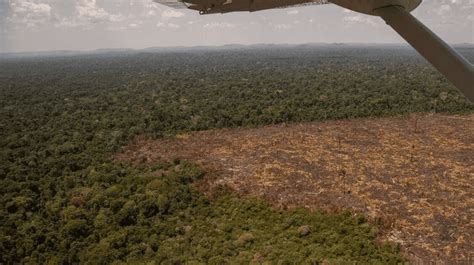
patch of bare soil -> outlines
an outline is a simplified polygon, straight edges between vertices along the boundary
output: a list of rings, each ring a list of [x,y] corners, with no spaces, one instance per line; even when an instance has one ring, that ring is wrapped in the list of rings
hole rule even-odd
[[[255,129],[228,129],[204,131],[178,136],[174,139],[151,140],[138,139],[127,147],[117,156],[118,160],[136,163],[154,163],[160,161],[170,161],[176,158],[188,160],[199,164],[207,170],[208,176],[198,186],[205,192],[220,184],[229,186],[241,195],[262,197],[277,207],[303,206],[312,209],[324,209],[333,212],[345,207],[354,212],[365,213],[372,221],[381,221],[386,229],[383,238],[400,243],[410,261],[420,263],[472,264],[474,255],[474,114],[463,116],[418,114],[405,118],[363,119],[317,123],[269,126]]]

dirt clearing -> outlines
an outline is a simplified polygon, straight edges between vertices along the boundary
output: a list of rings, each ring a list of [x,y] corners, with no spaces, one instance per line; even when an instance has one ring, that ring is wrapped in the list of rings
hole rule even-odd
[[[197,185],[205,192],[217,185],[225,184],[241,195],[261,197],[278,207],[304,206],[310,209],[322,209],[333,212],[346,207],[354,212],[366,214],[372,221],[382,222],[385,228],[384,238],[401,244],[407,256],[413,263],[424,262],[457,263],[466,264],[474,262],[474,115],[452,116],[434,114],[418,114],[405,118],[362,119],[303,124],[279,125],[253,129],[228,129],[204,131],[178,136],[174,139],[151,140],[138,139],[123,150],[118,156],[118,160],[136,163],[154,163],[160,161],[170,161],[176,158],[183,159],[200,164],[207,171],[207,178]]]

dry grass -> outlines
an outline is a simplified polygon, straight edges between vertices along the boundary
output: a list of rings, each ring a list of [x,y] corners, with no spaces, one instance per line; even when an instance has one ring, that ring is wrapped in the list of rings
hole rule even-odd
[[[227,129],[198,132],[169,139],[156,140],[138,139],[123,150],[117,159],[141,163],[153,163],[159,161],[169,161],[176,158],[185,159],[202,165],[208,171],[208,177],[197,185],[206,193],[217,185],[226,184],[243,196],[257,196],[265,199],[277,207],[303,206],[312,209],[324,209],[332,212],[346,207],[355,212],[364,213],[373,221],[382,222],[385,228],[384,238],[401,244],[410,260],[414,262],[469,263],[469,257],[474,257],[474,115],[456,116],[419,114],[404,118],[363,119],[317,123],[269,126],[255,129]]]

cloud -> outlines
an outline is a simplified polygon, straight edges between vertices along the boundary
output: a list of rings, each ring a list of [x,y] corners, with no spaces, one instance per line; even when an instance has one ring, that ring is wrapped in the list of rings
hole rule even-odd
[[[172,23],[169,21],[179,18],[185,17],[185,13],[171,9],[167,9],[162,12],[161,11],[161,16],[158,16],[159,21],[156,25],[157,28],[164,29],[177,29],[181,27],[181,26],[175,23]],[[155,16],[157,12],[154,10],[150,10],[150,12],[148,12],[147,16]]]
[[[103,8],[98,6],[96,0],[79,0],[75,6],[75,13],[70,17],[63,17],[54,25],[57,27],[81,27],[84,29],[92,29],[94,24],[102,24],[106,23],[111,24],[121,22],[127,18],[121,14],[112,14]],[[115,30],[125,28],[127,27],[123,26],[118,26],[116,27],[107,27]]]
[[[97,6],[96,1],[97,0],[83,0],[78,2],[76,6],[77,13],[79,18],[82,19],[95,23],[105,21],[109,19],[110,14],[104,9]]]
[[[160,23],[157,23],[156,27],[159,28],[164,28],[175,29],[180,28],[180,26],[176,24],[172,23],[158,22]]]
[[[146,16],[156,16],[157,14],[155,10],[152,9],[150,10],[146,13]]]
[[[52,8],[49,4],[43,3],[37,3],[25,0],[14,0],[10,2],[10,8],[11,12],[9,18],[8,16],[8,21],[13,24],[18,26],[23,25],[30,29],[34,29],[47,22],[51,19],[51,12]]]
[[[374,27],[378,26],[379,24],[374,18],[369,16],[364,15],[360,14],[362,15],[356,14],[358,15],[353,15],[345,16],[343,19],[347,26],[351,26],[357,24],[361,24],[368,25]]]
[[[18,13],[31,14],[36,14],[42,16],[49,16],[51,11],[51,7],[49,4],[41,3],[36,3],[25,1],[17,1],[19,0],[12,2],[11,7],[12,11],[18,14]]]
[[[79,20],[83,20],[87,22],[95,23],[106,22],[118,22],[124,20],[124,17],[120,14],[111,14],[107,12],[104,8],[97,6],[96,0],[82,0],[77,3],[76,8]]]
[[[132,29],[137,28],[144,22],[138,21],[140,22],[135,23],[131,23],[127,26]]]
[[[34,50],[58,47],[70,40],[77,47],[115,46],[117,39],[127,44],[131,31],[137,36],[130,45],[141,46],[137,43],[147,43],[153,39],[161,41],[161,34],[149,34],[158,32],[164,35],[170,32],[176,33],[166,41],[167,45],[193,45],[201,43],[252,42],[287,42],[287,32],[292,31],[292,42],[343,42],[347,41],[362,42],[372,38],[382,42],[400,41],[397,36],[380,18],[363,15],[331,5],[323,7],[295,7],[264,12],[201,16],[195,11],[172,9],[149,0],[0,0],[0,44],[11,50],[29,49]],[[474,0],[442,0],[430,1],[426,0],[413,14],[448,42],[466,42],[473,43]],[[96,38],[92,40],[86,37],[106,35],[110,30],[115,38]],[[213,30],[218,31],[214,38],[199,38],[203,35]],[[239,34],[228,34],[236,30]],[[41,34],[28,34],[41,31]],[[66,39],[60,42],[56,39]]]
[[[451,6],[447,4],[443,4],[445,5],[441,5],[436,11],[439,15],[443,15],[451,11]]]
[[[274,24],[274,29],[279,30],[287,30],[291,29],[291,25],[285,24],[276,24],[275,26]]]
[[[414,12],[417,17],[422,17],[425,21],[429,21],[430,24],[440,28],[444,28],[449,25],[454,25],[472,27],[472,14],[474,14],[474,0],[439,0],[437,1],[424,1],[420,7]]]
[[[222,22],[213,22],[211,23],[207,23],[203,25],[203,28],[210,29],[216,29],[221,28],[219,29],[228,28],[234,28],[235,26],[234,24]]]
[[[180,18],[185,16],[186,15],[182,12],[177,11],[173,10],[164,10],[161,15],[163,19],[176,18]]]

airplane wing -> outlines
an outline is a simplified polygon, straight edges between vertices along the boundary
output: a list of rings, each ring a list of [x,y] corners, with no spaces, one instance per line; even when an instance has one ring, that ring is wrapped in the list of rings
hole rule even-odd
[[[291,6],[310,5],[327,4],[328,0],[281,0],[277,1],[273,0],[153,0],[156,2],[174,8],[187,8],[198,11],[201,14],[207,14],[224,13],[242,11],[247,11],[251,12],[269,9],[290,7]]]
[[[178,9],[184,9],[188,8],[188,5],[184,2],[176,0],[155,0],[153,1],[163,5],[173,8]]]

